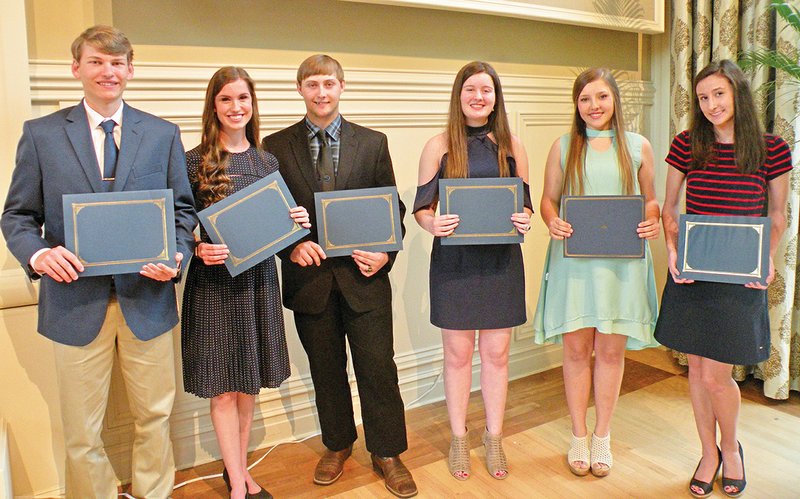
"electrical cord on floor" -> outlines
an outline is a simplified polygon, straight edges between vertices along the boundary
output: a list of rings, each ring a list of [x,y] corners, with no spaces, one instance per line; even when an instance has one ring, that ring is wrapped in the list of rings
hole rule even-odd
[[[291,440],[277,443],[271,447],[258,459],[248,466],[247,470],[250,470],[259,464],[274,450],[280,445],[301,443],[321,433],[317,432],[298,440]],[[430,387],[418,397],[405,405],[406,408],[415,404],[428,395],[436,387],[443,375],[443,369],[440,369]],[[221,478],[223,473],[217,473],[187,480],[175,485],[173,490],[177,489],[196,482],[208,479]],[[118,497],[124,497],[128,499],[137,499],[127,493],[120,493]]]

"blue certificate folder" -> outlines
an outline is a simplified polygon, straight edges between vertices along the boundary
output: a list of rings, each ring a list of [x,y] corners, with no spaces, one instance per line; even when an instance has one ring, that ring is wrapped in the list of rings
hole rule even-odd
[[[744,284],[751,282],[759,282],[766,285],[769,269],[769,251],[771,224],[769,217],[715,216],[693,215],[681,214],[679,220],[677,266],[681,278],[725,283]]]
[[[402,227],[400,218],[398,193],[395,187],[374,188],[321,192],[315,192],[317,230],[320,244],[327,256],[350,256],[355,249],[373,252],[381,252],[398,251],[402,249]]]
[[[441,245],[515,244],[523,242],[524,238],[517,230],[510,218],[513,213],[523,212],[523,180],[518,177],[505,177],[503,178],[485,178],[443,179],[439,180],[439,210],[441,214],[455,214],[459,216],[459,224],[450,236],[441,238]]]
[[[645,241],[638,236],[637,227],[644,217],[644,196],[563,196],[561,203],[561,215],[563,220],[571,224],[573,231],[572,235],[564,240],[564,257],[599,258],[645,258]]]
[[[243,189],[199,212],[198,216],[212,241],[217,244],[224,244],[228,246],[229,254],[225,264],[231,276],[235,276],[261,262],[310,233],[292,220],[287,210],[297,205],[279,172],[274,172]]]
[[[63,195],[62,200],[64,216],[65,247],[76,255],[85,268],[80,276],[93,276],[132,273],[138,273],[146,263],[163,263],[174,268],[174,258],[176,247],[173,194],[171,189],[157,190],[78,194]]]

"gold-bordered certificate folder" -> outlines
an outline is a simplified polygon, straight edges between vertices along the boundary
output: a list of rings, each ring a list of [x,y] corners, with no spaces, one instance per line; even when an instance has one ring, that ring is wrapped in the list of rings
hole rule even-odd
[[[85,268],[80,276],[91,276],[136,273],[147,263],[163,263],[173,267],[176,248],[173,195],[171,188],[162,190],[132,191],[101,193],[71,194],[62,196],[64,217],[65,247],[76,255]]]
[[[645,241],[637,235],[637,226],[644,218],[644,196],[563,196],[561,202],[561,218],[572,225],[573,233],[569,238],[564,239],[564,257],[595,258],[645,258]]]
[[[402,249],[402,227],[400,218],[398,193],[395,187],[374,188],[321,192],[315,192],[316,219],[319,242],[327,256],[348,256],[356,249],[373,252],[383,252],[398,251]]]
[[[307,235],[310,231],[293,222],[289,214],[289,209],[297,205],[279,172],[274,172],[243,189],[199,212],[197,216],[214,244],[226,244],[230,253],[224,264],[231,275],[235,276],[272,256],[279,251]]]
[[[524,237],[517,230],[511,220],[511,214],[523,211],[523,180],[518,177],[496,178],[439,179],[439,210],[441,214],[455,214],[459,216],[459,224],[450,236],[441,238],[441,245],[513,244],[523,243]]]
[[[766,285],[769,269],[769,251],[771,224],[769,217],[715,216],[681,214],[679,220],[677,267],[681,277],[695,280],[737,284],[745,284],[751,282],[759,282]]]

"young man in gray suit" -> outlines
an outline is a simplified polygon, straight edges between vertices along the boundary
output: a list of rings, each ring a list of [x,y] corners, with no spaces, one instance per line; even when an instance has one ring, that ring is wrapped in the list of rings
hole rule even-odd
[[[410,473],[398,456],[407,449],[403,402],[400,396],[393,347],[391,288],[388,275],[397,254],[354,250],[352,257],[326,258],[314,228],[311,235],[281,252],[284,305],[293,311],[299,336],[309,360],[325,452],[315,469],[314,482],[320,485],[330,485],[340,477],[356,436],[352,401],[348,379],[345,340],[349,343],[359,392],[366,443],[375,471],[384,478],[388,490],[399,497],[416,496],[417,488]],[[314,220],[314,192],[322,191],[394,186],[395,180],[385,135],[344,120],[339,113],[339,99],[344,87],[343,70],[337,61],[326,55],[314,55],[305,60],[297,71],[297,88],[305,102],[307,113],[301,121],[264,139],[263,147],[278,158],[281,172],[297,204],[308,207],[310,216]],[[401,218],[406,210],[401,202]]]
[[[109,498],[117,496],[116,478],[105,452],[101,434],[114,358],[119,360],[136,429],[132,458],[133,494],[138,497],[161,498],[171,496],[175,469],[169,433],[169,417],[173,405],[175,389],[172,329],[178,321],[174,283],[183,260],[187,262],[193,247],[193,229],[197,222],[178,127],[129,106],[121,99],[128,80],[133,77],[133,50],[127,38],[113,27],[95,26],[82,33],[72,45],[72,74],[81,82],[85,98],[77,105],[25,123],[17,152],[16,164],[0,225],[10,251],[21,263],[31,279],[40,279],[38,332],[53,340],[66,448],[66,496],[70,498]],[[82,277],[83,265],[64,245],[63,194],[160,189],[173,189],[177,248],[174,266],[146,264],[138,274]]]

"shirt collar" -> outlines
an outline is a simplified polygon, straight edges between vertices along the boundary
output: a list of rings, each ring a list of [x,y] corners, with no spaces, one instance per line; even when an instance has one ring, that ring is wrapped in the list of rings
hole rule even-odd
[[[325,129],[328,136],[334,141],[338,141],[340,136],[342,119],[341,114],[339,114]],[[315,137],[320,129],[321,128],[313,123],[306,116],[305,121],[308,131],[309,138]]]
[[[92,130],[98,127],[101,123],[107,119],[90,107],[84,98],[83,104],[87,114],[90,129]],[[122,126],[122,120],[124,104],[123,102],[114,114],[108,118],[114,121],[118,126]]]

